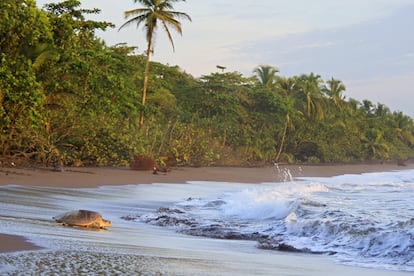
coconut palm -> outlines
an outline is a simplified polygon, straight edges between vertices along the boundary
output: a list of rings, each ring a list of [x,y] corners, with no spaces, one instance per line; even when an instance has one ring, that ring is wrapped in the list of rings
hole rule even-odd
[[[346,89],[346,88],[342,81],[336,79],[332,77],[332,78],[325,83],[329,84],[325,87],[324,86],[323,92],[330,98],[333,103],[335,107],[342,111],[344,107],[345,99],[345,95],[344,97],[343,93]]]
[[[276,73],[280,72],[279,71],[277,68],[267,65],[260,65],[253,70],[253,72],[257,74],[258,80],[259,78],[260,83],[269,88],[271,88],[274,84],[276,81]]]
[[[173,3],[186,0],[134,0],[135,3],[139,3],[145,7],[131,10],[125,12],[125,18],[128,19],[119,29],[132,24],[136,24],[137,27],[142,24],[144,25],[144,29],[146,33],[147,46],[146,55],[147,56],[144,77],[142,96],[142,107],[144,108],[146,99],[146,95],[148,84],[148,79],[150,59],[151,54],[153,51],[154,36],[159,25],[165,30],[174,50],[175,50],[174,44],[170,28],[175,29],[180,34],[182,34],[181,22],[177,20],[181,18],[191,21],[191,17],[185,13],[172,10],[173,8]],[[144,121],[144,109],[142,109],[140,119],[140,125],[142,125]]]
[[[275,82],[276,90],[277,92],[285,96],[292,96],[297,88],[297,78],[295,77],[277,77],[276,84]]]
[[[321,85],[323,81],[320,75],[312,73],[308,75],[303,74],[299,77],[298,82],[298,88],[296,92],[295,91],[295,96],[303,106],[304,112],[305,117],[310,120],[314,120],[318,121],[324,118],[323,99],[321,92]]]
[[[285,143],[287,132],[290,129],[294,129],[294,125],[289,110],[285,115],[285,122],[281,139],[280,145],[275,158],[275,161],[278,162],[283,150]]]
[[[395,132],[398,138],[405,143],[411,146],[414,146],[414,134],[413,119],[406,115],[401,112],[395,112],[391,115],[393,116],[394,126]]]
[[[389,150],[390,150],[383,137],[383,133],[379,130],[377,129],[369,128],[361,138],[361,142],[362,146],[366,153],[368,158],[373,160],[377,158],[380,159],[388,158],[389,156]]]

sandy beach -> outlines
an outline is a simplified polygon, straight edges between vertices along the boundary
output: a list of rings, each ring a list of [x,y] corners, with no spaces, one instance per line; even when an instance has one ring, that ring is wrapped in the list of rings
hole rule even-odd
[[[385,164],[363,164],[341,165],[283,165],[271,167],[246,168],[232,167],[172,168],[170,172],[154,174],[150,171],[135,171],[128,168],[66,168],[62,171],[55,171],[50,168],[18,168],[0,167],[0,185],[16,185],[69,188],[90,188],[109,185],[146,184],[159,183],[184,183],[188,181],[216,181],[246,183],[275,182],[287,180],[297,177],[319,177],[349,174],[359,174],[369,172],[379,172],[414,169],[414,164],[409,163],[405,166],[399,166],[395,163]],[[27,241],[23,236],[7,234],[0,234],[0,253],[40,249],[39,247]]]
[[[110,185],[143,184],[158,183],[184,183],[187,181],[218,181],[248,183],[273,182],[289,180],[287,177],[325,177],[346,174],[356,174],[372,172],[402,170],[414,168],[414,163],[407,163],[406,166],[400,166],[394,163],[374,164],[316,165],[282,165],[276,166],[247,168],[241,167],[202,167],[196,168],[188,167],[172,168],[170,172],[164,173],[160,172],[154,175],[151,171],[138,171],[127,168],[103,168],[95,167],[73,168],[66,168],[62,171],[55,171],[51,168],[14,168],[0,167],[0,185],[10,185],[8,184],[51,187],[80,188]]]
[[[250,183],[270,182],[287,180],[288,177],[321,177],[348,174],[356,174],[372,172],[400,170],[407,169],[414,169],[414,163],[409,163],[405,166],[399,166],[395,163],[385,164],[357,164],[335,165],[281,165],[277,167],[261,167],[253,168],[231,167],[208,167],[192,168],[188,167],[178,168],[173,168],[170,172],[154,174],[150,171],[137,171],[126,168],[97,168],[93,167],[77,168],[66,168],[62,171],[55,171],[51,168],[10,168],[4,167],[0,168],[0,185],[19,185],[72,188],[88,188],[109,185],[143,184],[158,183],[184,183],[187,181],[216,181]],[[25,237],[10,235],[6,235],[0,234],[0,252],[9,252],[23,250],[31,250],[40,248],[26,241]]]

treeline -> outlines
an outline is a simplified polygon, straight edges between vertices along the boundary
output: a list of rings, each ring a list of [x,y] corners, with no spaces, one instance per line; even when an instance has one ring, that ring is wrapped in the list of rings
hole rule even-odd
[[[106,46],[95,34],[96,30],[112,27],[112,23],[87,20],[86,15],[100,11],[80,9],[80,1],[72,0],[47,5],[42,9],[37,8],[33,0],[5,0],[0,3],[0,154],[5,157],[50,165],[58,163],[65,165],[99,165],[124,166],[129,164],[136,153],[154,158],[162,165],[253,165],[268,162],[349,162],[371,160],[414,158],[414,124],[412,119],[400,112],[392,112],[382,103],[375,104],[368,100],[362,102],[344,97],[345,85],[338,79],[325,80],[313,73],[288,77],[279,75],[275,67],[262,65],[255,68],[253,77],[246,77],[237,72],[219,72],[195,78],[179,68],[151,62],[146,106],[140,105],[145,56],[134,53],[135,48],[127,45]],[[143,108],[145,113],[145,123],[141,126],[138,119]]]

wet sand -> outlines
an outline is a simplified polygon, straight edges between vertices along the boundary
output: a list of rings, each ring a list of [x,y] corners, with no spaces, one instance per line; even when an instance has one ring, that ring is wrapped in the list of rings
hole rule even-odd
[[[187,181],[215,181],[249,183],[271,182],[289,180],[290,177],[299,177],[303,176],[312,177],[320,177],[347,174],[358,174],[368,172],[393,171],[397,170],[414,169],[414,163],[408,163],[407,166],[399,166],[395,163],[388,164],[366,164],[344,165],[316,165],[312,166],[308,165],[288,165],[276,167],[245,168],[235,167],[212,167],[190,168],[173,168],[169,173],[164,173],[160,172],[155,175],[150,171],[134,171],[127,168],[67,168],[63,171],[54,171],[49,168],[12,168],[0,167],[0,185],[20,185],[54,187],[76,188],[95,187],[109,185],[144,184],[157,183],[184,183]],[[22,236],[7,234],[0,234],[0,253],[27,250],[33,250],[40,248],[29,242]]]
[[[172,168],[170,172],[165,173],[159,172],[155,175],[150,171],[137,171],[126,168],[99,168],[95,167],[75,168],[66,168],[62,171],[55,171],[50,168],[12,168],[0,167],[0,185],[7,185],[11,184],[20,185],[74,188],[89,188],[108,185],[142,184],[157,183],[184,183],[187,181],[216,181],[250,183],[271,182],[289,180],[287,177],[326,177],[345,174],[357,174],[370,172],[389,171],[408,169],[414,169],[414,163],[409,163],[405,166],[399,166],[395,163],[388,163],[384,164],[357,164],[335,165],[279,165],[281,166],[247,168],[241,167],[208,167],[192,168],[188,167],[178,168]]]
[[[0,234],[0,253],[11,252],[28,250],[32,250],[41,249],[41,247],[39,247],[33,244],[28,241],[24,237],[20,236],[5,234]]]

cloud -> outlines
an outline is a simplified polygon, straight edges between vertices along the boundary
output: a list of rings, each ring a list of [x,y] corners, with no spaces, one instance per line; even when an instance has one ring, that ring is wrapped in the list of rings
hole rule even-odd
[[[410,58],[414,44],[414,36],[406,35],[411,33],[411,26],[414,26],[414,5],[391,16],[372,22],[367,22],[334,29],[313,31],[270,38],[252,42],[241,49],[245,54],[254,53],[256,58],[258,54],[262,56],[261,63],[267,60],[268,64],[277,65],[281,64],[281,73],[292,74],[298,74],[312,71],[330,76],[334,75],[343,78],[368,78],[378,75],[388,75],[404,73],[414,67],[414,59]]]
[[[363,80],[351,80],[347,82],[347,89],[345,95],[348,97],[360,100],[368,99],[375,103],[381,103],[386,105],[393,111],[401,111],[413,118],[414,118],[414,110],[411,105],[414,101],[414,93],[413,89],[414,85],[414,71],[397,76],[381,77],[375,77]]]
[[[324,48],[333,46],[337,43],[330,41],[324,41],[320,42],[314,42],[306,44],[296,46],[297,49],[316,48]]]

